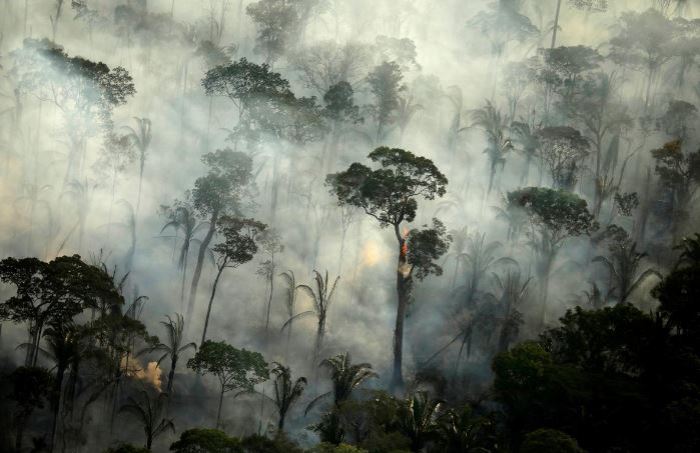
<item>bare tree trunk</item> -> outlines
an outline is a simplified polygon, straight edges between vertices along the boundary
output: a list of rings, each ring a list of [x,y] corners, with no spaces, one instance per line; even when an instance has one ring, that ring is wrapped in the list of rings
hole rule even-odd
[[[169,396],[170,394],[171,396],[172,391],[175,372],[177,361],[177,356],[172,359],[171,363],[171,367],[168,376],[168,382],[166,390]]]
[[[554,48],[556,43],[557,30],[558,28],[560,12],[562,0],[557,0],[557,3],[555,15],[553,27],[551,46],[551,48]]]
[[[215,428],[218,429],[220,422],[224,392],[224,388],[222,384],[222,386],[219,401],[217,413],[216,423]]]
[[[197,290],[202,271],[203,264],[207,249],[213,237],[216,230],[216,225],[218,221],[218,212],[213,212],[210,221],[210,225],[207,233],[200,244],[196,265],[193,274],[188,304],[187,315],[185,319],[188,321],[192,319],[192,315],[196,298]]]
[[[396,285],[398,301],[393,342],[393,372],[390,387],[393,392],[399,392],[403,389],[404,383],[402,372],[402,361],[403,341],[404,323],[410,296],[411,286],[411,273],[407,268],[408,264],[407,260],[406,239],[402,237],[399,231],[399,224],[393,225],[399,244],[399,254],[397,266]]]
[[[218,271],[214,281],[205,319],[205,322],[201,341],[200,346],[205,342],[208,325],[212,306],[216,291],[219,279],[222,273],[226,266],[221,266]]]

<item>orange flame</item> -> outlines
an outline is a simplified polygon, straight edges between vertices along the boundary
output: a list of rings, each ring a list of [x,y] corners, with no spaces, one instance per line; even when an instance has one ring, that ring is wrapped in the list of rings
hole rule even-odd
[[[408,228],[404,227],[402,233],[403,238],[403,242],[401,246],[401,257],[402,259],[406,258],[408,251],[408,242],[407,242],[410,231],[409,232]]]
[[[163,372],[162,370],[155,361],[148,362],[148,364],[144,367],[136,358],[131,358],[127,366],[126,358],[122,357],[121,365],[124,369],[126,375],[131,376],[145,383],[152,385],[158,392],[162,392],[162,383],[161,376]]]

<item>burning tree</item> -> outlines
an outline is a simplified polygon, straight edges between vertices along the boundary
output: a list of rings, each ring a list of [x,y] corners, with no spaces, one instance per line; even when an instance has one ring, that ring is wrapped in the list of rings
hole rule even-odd
[[[430,160],[399,148],[378,147],[367,156],[371,161],[380,164],[381,168],[375,170],[360,163],[354,163],[345,171],[328,175],[326,180],[333,194],[337,197],[339,205],[349,205],[361,208],[364,212],[378,221],[381,227],[392,227],[396,236],[398,257],[396,283],[398,298],[396,322],[394,334],[394,360],[391,387],[397,389],[403,386],[402,363],[403,328],[414,276],[420,280],[431,274],[440,275],[443,269],[434,262],[447,251],[449,238],[441,222],[434,218],[432,228],[402,230],[402,223],[415,220],[419,198],[430,200],[445,195],[447,179]]]

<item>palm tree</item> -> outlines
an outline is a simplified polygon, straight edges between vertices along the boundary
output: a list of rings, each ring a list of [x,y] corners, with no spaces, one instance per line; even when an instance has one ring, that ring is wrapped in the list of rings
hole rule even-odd
[[[283,328],[294,321],[307,316],[316,316],[318,320],[316,338],[312,362],[315,365],[322,347],[325,331],[327,316],[329,307],[340,276],[336,277],[333,283],[329,286],[329,281],[328,270],[323,277],[318,271],[314,270],[316,287],[316,291],[306,284],[298,285],[297,289],[302,289],[313,302],[313,309],[292,316],[285,324]]]
[[[270,401],[275,404],[279,416],[278,423],[278,428],[279,432],[283,432],[286,417],[289,411],[294,404],[302,395],[307,385],[307,379],[304,377],[300,377],[293,381],[290,368],[283,365],[277,362],[273,362],[273,366],[271,373],[275,375],[274,383],[274,399],[261,394]]]
[[[181,306],[184,301],[184,293],[189,252],[191,243],[202,242],[194,237],[201,229],[208,227],[208,222],[204,222],[198,223],[196,215],[193,209],[189,205],[182,204],[172,209],[165,209],[165,214],[169,221],[161,228],[161,235],[167,228],[173,228],[176,232],[182,232],[181,244],[178,256],[178,266],[181,270],[182,274],[181,281]]]
[[[522,315],[518,310],[518,308],[526,298],[528,293],[528,288],[531,278],[527,278],[524,282],[519,271],[508,270],[503,278],[496,274],[493,275],[495,283],[500,291],[500,297],[490,296],[498,302],[498,305],[502,308],[501,329],[498,342],[497,352],[503,352],[507,350],[511,341],[517,337],[519,328],[522,323]]]
[[[537,156],[537,152],[539,147],[539,143],[534,125],[531,125],[525,122],[514,121],[511,124],[510,128],[515,138],[515,140],[519,145],[518,151],[524,156],[525,160],[524,168],[520,183],[524,185],[528,183],[529,176],[529,172],[532,162]],[[541,173],[541,166],[540,168],[540,175]]]
[[[496,442],[496,424],[490,417],[475,416],[470,406],[466,406],[460,411],[450,408],[438,417],[437,424],[437,443],[445,453],[490,453]]]
[[[603,263],[608,269],[612,288],[617,294],[618,304],[625,303],[630,295],[649,277],[655,276],[661,279],[662,277],[660,273],[652,268],[648,268],[642,272],[638,272],[640,264],[646,256],[646,253],[639,253],[636,249],[636,243],[628,240],[624,240],[618,242],[610,247],[610,257],[598,256],[594,257],[592,261]]]
[[[496,109],[490,101],[486,101],[486,105],[483,107],[474,111],[473,114],[474,126],[478,126],[483,129],[486,134],[488,142],[488,146],[483,152],[488,155],[490,172],[487,194],[491,192],[496,171],[499,164],[502,168],[505,164],[504,154],[513,148],[510,139],[505,139],[505,130],[507,127],[507,119],[503,117],[500,110]]]
[[[402,142],[405,131],[416,112],[423,109],[422,105],[414,103],[412,95],[405,97],[402,96],[398,97],[398,105],[394,115],[394,119],[398,126],[400,134],[399,137],[399,143]]]
[[[465,307],[470,308],[474,306],[481,281],[491,267],[501,264],[516,264],[514,259],[507,257],[496,258],[495,252],[503,246],[499,241],[485,242],[485,233],[477,233],[468,238],[466,244],[466,251],[459,256],[464,261],[465,266],[469,273],[466,289]]]
[[[137,199],[136,210],[136,215],[138,215],[140,207],[143,175],[144,173],[145,163],[152,138],[152,134],[151,130],[152,126],[151,120],[147,118],[143,118],[133,117],[137,125],[137,130],[129,126],[123,126],[130,131],[128,135],[136,146],[139,153],[139,179]]]
[[[167,343],[160,343],[150,348],[146,348],[138,353],[141,354],[147,352],[151,353],[156,351],[164,353],[157,361],[158,365],[169,356],[170,360],[170,370],[168,376],[168,381],[166,391],[169,395],[172,393],[175,371],[180,355],[189,350],[198,348],[194,342],[183,345],[183,336],[185,324],[183,316],[176,312],[174,321],[170,316],[166,315],[167,321],[161,321],[161,324],[165,327],[167,335]]]
[[[65,373],[69,370],[75,359],[81,355],[81,348],[82,340],[79,327],[71,321],[60,322],[54,323],[45,330],[44,335],[46,347],[37,351],[54,362],[55,366],[55,378],[53,381],[53,387],[49,399],[53,416],[52,421],[50,436],[51,451],[54,451],[60,410],[63,402],[63,393]],[[28,344],[23,344],[24,347],[32,347]],[[35,366],[34,362],[31,366]]]
[[[453,251],[446,254],[444,262],[445,264],[448,260],[452,260],[455,262],[451,285],[453,291],[455,287],[458,273],[463,260],[463,256],[470,236],[468,230],[468,226],[464,226],[460,229],[453,229],[449,231],[449,234],[452,239],[451,247]]]
[[[378,377],[377,373],[372,370],[371,364],[367,363],[352,364],[351,358],[350,354],[346,352],[323,360],[320,365],[330,371],[333,390],[320,395],[310,402],[305,411],[305,415],[320,401],[330,396],[333,396],[333,406],[336,408],[342,403],[350,398],[352,392],[368,379]]]
[[[296,292],[297,288],[295,276],[293,271],[289,270],[280,274],[286,284],[285,293],[285,304],[289,321],[288,321],[283,325],[282,330],[287,329],[287,354],[288,356],[289,345],[291,341],[293,322],[296,299]]]
[[[428,393],[424,391],[419,391],[408,397],[399,410],[398,425],[400,431],[411,440],[412,451],[421,451],[425,443],[431,436],[435,434],[437,427],[436,421],[437,415],[443,403],[441,400],[430,399]]]
[[[161,415],[168,394],[160,393],[153,399],[145,389],[139,391],[139,398],[129,397],[128,402],[120,407],[119,412],[126,412],[132,414],[143,426],[144,433],[146,437],[145,447],[150,451],[153,440],[162,434],[168,429],[175,433],[175,428],[172,419],[163,418]]]

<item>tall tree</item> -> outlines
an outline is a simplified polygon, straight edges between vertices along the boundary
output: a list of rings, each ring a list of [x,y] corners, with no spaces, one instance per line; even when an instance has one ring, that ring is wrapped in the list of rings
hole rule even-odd
[[[509,192],[506,197],[507,208],[522,210],[527,217],[530,227],[528,232],[529,244],[537,256],[536,272],[540,280],[541,324],[544,325],[546,321],[547,299],[549,288],[549,279],[554,261],[565,240],[570,237],[585,235],[597,229],[597,224],[592,215],[588,210],[586,201],[574,194],[566,191],[546,188],[530,187]]]
[[[168,419],[163,417],[165,402],[168,396],[162,392],[154,396],[149,395],[148,391],[144,389],[138,393],[138,397],[130,396],[125,404],[120,407],[119,411],[132,414],[142,426],[146,438],[145,443],[145,448],[150,451],[154,439],[165,433],[168,430],[175,432],[175,427],[172,419]]]
[[[213,251],[216,257],[217,274],[214,280],[206,314],[202,337],[200,345],[205,343],[211,311],[219,280],[224,270],[228,268],[235,268],[253,259],[258,250],[258,242],[260,235],[266,230],[266,225],[253,219],[244,219],[225,216],[219,220],[219,230],[224,240],[213,247]]]
[[[621,29],[617,36],[613,37],[610,41],[611,49],[610,58],[616,63],[644,73],[646,78],[644,101],[645,113],[651,103],[652,86],[664,65],[673,57],[672,46],[672,41],[676,33],[675,25],[654,8],[641,13],[629,12],[621,14]]]
[[[277,428],[281,434],[284,430],[285,420],[289,411],[302,395],[307,385],[307,381],[305,377],[300,377],[293,381],[290,368],[283,365],[277,362],[273,362],[273,366],[271,373],[275,376],[273,381],[274,389],[274,399],[268,397],[276,406],[279,418]]]
[[[485,106],[473,112],[474,125],[478,126],[483,129],[487,137],[488,144],[483,153],[488,155],[489,163],[489,182],[487,192],[488,195],[492,190],[495,175],[499,166],[503,167],[505,164],[504,154],[512,148],[511,140],[505,138],[505,131],[507,127],[506,118],[501,114],[500,110],[496,109],[490,101],[487,101]]]
[[[387,132],[387,128],[391,123],[394,113],[400,107],[400,93],[406,90],[406,86],[401,82],[403,77],[400,67],[396,62],[391,61],[389,62],[385,61],[374,68],[367,77],[367,83],[369,84],[370,90],[375,99],[375,103],[372,107],[372,111],[376,124],[376,141],[381,142],[386,136]]]
[[[139,168],[139,180],[137,196],[136,211],[136,215],[138,216],[140,209],[143,177],[144,173],[145,165],[152,138],[152,124],[150,119],[135,117],[136,125],[136,129],[129,126],[125,126],[129,131],[128,135],[138,150]]]
[[[366,214],[376,219],[382,227],[392,227],[397,242],[398,256],[396,271],[396,284],[398,300],[393,346],[394,353],[392,387],[396,389],[403,386],[402,362],[403,354],[403,336],[404,322],[410,298],[413,276],[420,280],[431,274],[440,275],[443,269],[433,262],[447,251],[448,243],[442,223],[433,218],[433,228],[414,229],[406,233],[401,231],[403,222],[412,222],[416,216],[419,198],[430,200],[445,195],[447,179],[437,168],[431,160],[398,148],[379,147],[367,155],[371,161],[379,164],[381,168],[374,170],[360,163],[353,163],[346,171],[328,175],[326,181],[340,205],[352,205],[363,209]]]
[[[311,300],[313,304],[313,309],[291,316],[283,328],[289,325],[291,330],[291,323],[303,317],[314,316],[317,318],[317,329],[312,360],[312,366],[316,366],[317,360],[323,344],[325,333],[328,310],[340,276],[336,277],[332,284],[329,280],[328,271],[326,271],[325,276],[321,275],[318,271],[314,270],[315,277],[316,291],[311,286],[303,284],[296,287],[297,289],[301,289]]]
[[[161,235],[166,229],[171,228],[175,230],[175,239],[181,241],[180,249],[178,255],[178,266],[181,270],[181,287],[180,291],[181,309],[183,308],[185,285],[191,243],[201,243],[201,241],[195,237],[198,232],[208,227],[207,222],[198,222],[197,215],[190,203],[184,202],[177,202],[170,206],[161,206],[161,213],[169,221],[161,228]],[[182,237],[179,237],[178,232],[182,232]]]
[[[5,301],[0,306],[0,317],[17,323],[26,321],[29,325],[30,341],[26,362],[26,366],[35,366],[39,351],[39,344],[46,326],[50,324],[60,325],[69,322],[86,308],[97,308],[99,304],[122,299],[116,290],[111,279],[98,268],[84,263],[78,255],[59,257],[47,263],[34,258],[6,258],[0,262],[0,281],[14,285],[17,293]]]
[[[228,148],[211,153],[207,153],[201,159],[208,168],[208,173],[196,180],[193,188],[188,197],[199,217],[208,220],[208,230],[200,243],[195,267],[192,277],[186,319],[191,320],[204,261],[210,244],[219,226],[220,219],[229,214],[237,214],[241,211],[245,189],[252,177],[252,160],[246,153],[234,151]]]
[[[650,151],[656,163],[655,170],[670,201],[670,215],[667,219],[671,225],[671,240],[676,241],[681,228],[689,216],[689,208],[700,183],[700,151],[690,152],[683,152],[681,140],[677,140],[666,143],[661,148]]]
[[[148,353],[156,352],[163,354],[156,362],[159,366],[166,358],[170,358],[170,367],[166,391],[167,395],[172,395],[175,373],[178,361],[181,355],[188,350],[197,348],[196,344],[192,342],[187,344],[183,344],[184,338],[184,328],[185,326],[184,319],[181,314],[176,313],[174,321],[170,316],[166,316],[167,320],[160,323],[165,327],[166,333],[167,343],[159,343],[151,347],[141,351],[141,353],[150,352]]]
[[[536,135],[540,146],[538,150],[541,159],[549,172],[554,188],[571,191],[574,187],[578,180],[578,175],[581,170],[581,162],[588,155],[589,141],[577,130],[568,126],[558,126],[556,127],[546,127],[537,131]]]
[[[255,52],[264,55],[266,63],[271,64],[285,53],[288,45],[293,42],[293,37],[301,32],[301,17],[299,9],[302,2],[293,0],[260,0],[246,6],[246,12],[256,25],[257,29]]]
[[[256,384],[266,381],[269,377],[268,365],[260,353],[236,348],[224,342],[205,341],[201,346],[196,355],[186,363],[188,367],[198,373],[205,374],[212,374],[218,378],[221,388],[216,423],[217,429],[220,424],[222,404],[225,393],[234,390],[252,391]]]

